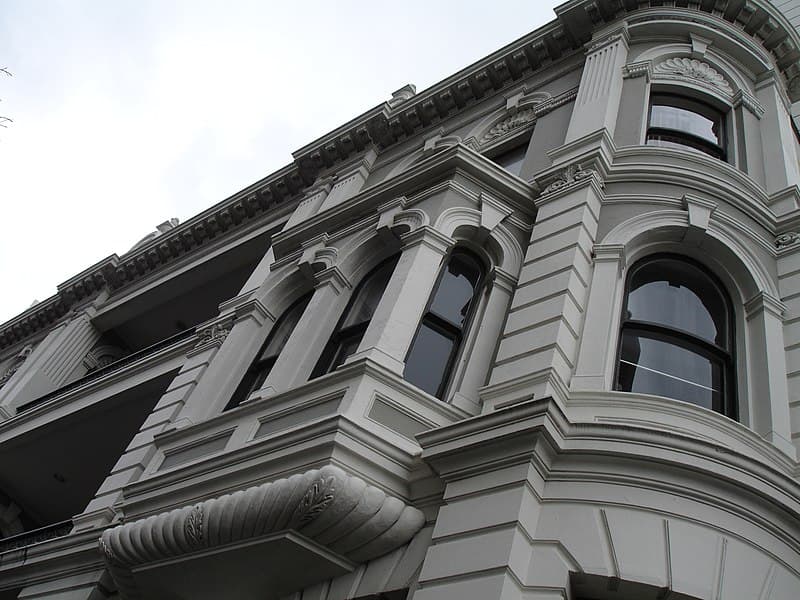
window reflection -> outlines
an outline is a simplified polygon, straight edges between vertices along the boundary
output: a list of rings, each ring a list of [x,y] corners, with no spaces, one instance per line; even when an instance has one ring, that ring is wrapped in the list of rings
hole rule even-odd
[[[697,150],[725,161],[724,140],[724,117],[720,112],[701,102],[675,95],[663,94],[655,94],[651,97],[650,116],[646,140],[647,145]]]
[[[281,316],[272,328],[263,348],[246,373],[225,409],[228,410],[237,406],[247,399],[253,392],[261,388],[305,310],[313,294],[307,294],[290,306]]]
[[[399,256],[395,256],[385,261],[364,277],[354,292],[342,317],[324,350],[311,376],[312,379],[334,370],[344,363],[349,356],[355,353],[369,324],[397,263]]]
[[[406,380],[434,396],[442,397],[449,381],[451,368],[459,350],[467,326],[473,311],[483,274],[482,265],[474,256],[463,250],[455,250],[445,265],[414,340],[407,355],[404,376]]]
[[[703,268],[685,259],[668,256],[660,256],[644,260],[632,267],[627,282],[627,293],[623,317],[616,385],[618,390],[661,395],[688,402],[735,417],[732,387],[732,341],[730,304],[720,285]]]

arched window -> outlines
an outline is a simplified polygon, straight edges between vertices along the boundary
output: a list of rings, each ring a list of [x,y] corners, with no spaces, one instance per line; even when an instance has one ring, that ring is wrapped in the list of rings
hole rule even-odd
[[[438,398],[442,398],[449,383],[452,369],[474,310],[484,276],[484,266],[474,255],[462,249],[457,249],[451,255],[443,268],[406,359],[404,379]]]
[[[256,358],[248,369],[225,409],[229,410],[237,406],[247,399],[251,394],[262,386],[302,315],[311,298],[312,294],[308,293],[292,304],[281,316],[277,321],[270,332],[264,345]]]
[[[369,324],[397,263],[399,256],[395,255],[383,262],[364,277],[354,292],[343,314],[311,375],[312,379],[333,371],[342,364],[351,354],[355,353]]]
[[[733,338],[732,313],[728,296],[714,276],[699,265],[682,257],[663,255],[646,258],[634,265],[628,275],[622,319],[616,386],[619,390],[661,395],[692,403],[736,418],[733,384]]]
[[[712,156],[721,160],[726,160],[725,143],[725,119],[721,112],[703,102],[677,95],[667,94],[655,94],[651,95],[649,122],[645,144],[669,147],[689,148]]]

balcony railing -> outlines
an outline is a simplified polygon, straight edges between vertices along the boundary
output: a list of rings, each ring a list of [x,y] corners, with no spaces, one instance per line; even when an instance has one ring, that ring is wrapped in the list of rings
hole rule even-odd
[[[16,549],[26,547],[33,544],[68,535],[72,531],[73,523],[70,519],[52,524],[43,527],[0,539],[0,553],[7,552]]]
[[[189,337],[195,333],[195,328],[191,327],[178,333],[119,359],[101,368],[94,370],[82,377],[27,403],[18,407],[17,412],[23,412],[41,404],[55,397],[82,386],[161,350]]]

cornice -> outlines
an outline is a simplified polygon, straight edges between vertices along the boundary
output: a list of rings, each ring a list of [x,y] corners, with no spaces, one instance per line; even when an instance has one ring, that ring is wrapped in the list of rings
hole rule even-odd
[[[238,230],[243,224],[292,201],[297,202],[303,190],[314,183],[323,170],[330,170],[374,145],[382,149],[415,135],[420,130],[459,113],[478,102],[508,88],[569,56],[579,55],[594,35],[620,22],[628,16],[655,13],[691,18],[693,14],[727,23],[753,40],[763,50],[770,53],[792,100],[800,100],[800,37],[782,13],[766,0],[722,0],[712,3],[699,3],[692,9],[664,6],[660,0],[629,2],[622,0],[571,0],[555,8],[556,19],[418,94],[409,88],[400,101],[384,102],[293,153],[293,162],[145,245],[120,257],[113,255],[60,286],[57,294],[0,326],[0,350],[26,339],[57,321],[81,298],[107,286],[111,290],[138,279],[215,238]]]
[[[536,192],[536,187],[510,174],[487,158],[462,144],[456,144],[429,156],[398,175],[367,188],[355,196],[328,210],[322,212],[273,237],[273,247],[277,261],[298,248],[304,240],[317,236],[325,232],[334,232],[373,213],[384,203],[400,196],[409,197],[409,207],[415,199],[415,194],[456,173],[464,174],[483,187],[487,187],[495,197],[527,215],[534,215],[535,209],[532,200]]]
[[[642,426],[634,421],[573,421],[551,397],[518,403],[447,426],[418,434],[417,438],[423,449],[422,457],[445,481],[491,470],[498,466],[536,462],[541,465],[546,480],[585,480],[588,471],[593,482],[641,484],[641,465],[649,472],[657,469],[648,484],[669,493],[716,505],[741,518],[755,523],[800,551],[800,527],[796,524],[800,510],[800,483],[794,478],[788,459],[772,461],[742,453],[715,441],[703,439],[690,433]],[[754,501],[764,508],[755,515],[749,507]],[[792,532],[783,527],[788,523],[795,524]]]

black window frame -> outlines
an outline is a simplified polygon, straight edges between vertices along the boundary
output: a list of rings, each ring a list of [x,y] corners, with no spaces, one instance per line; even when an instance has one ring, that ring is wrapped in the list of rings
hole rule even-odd
[[[345,327],[344,324],[348,319],[353,308],[355,301],[359,298],[361,290],[374,276],[389,264],[393,263],[385,285],[379,294],[382,297],[399,261],[400,254],[395,254],[383,260],[369,271],[361,280],[352,293],[345,309],[339,319],[336,326],[320,356],[309,379],[314,379],[336,370],[354,352],[343,354],[345,344],[357,340],[356,349],[370,323],[374,313],[367,319]]]
[[[727,163],[727,124],[728,116],[726,112],[708,103],[690,96],[669,92],[660,92],[656,91],[651,93],[648,106],[647,127],[645,138],[645,145],[659,146],[656,144],[650,144],[651,140],[656,141],[661,140],[679,145],[705,154]],[[652,126],[653,106],[667,106],[693,113],[711,121],[717,121],[719,130],[717,144],[703,137],[681,129]]]
[[[717,406],[712,406],[712,410],[738,421],[739,416],[738,411],[735,370],[736,360],[735,329],[735,317],[731,298],[722,282],[703,264],[686,256],[670,253],[659,253],[642,258],[632,265],[626,276],[616,357],[614,380],[614,389],[618,391],[628,391],[621,389],[620,376],[622,361],[623,341],[626,333],[654,340],[685,349],[712,360],[718,361],[722,368],[720,401]],[[723,301],[725,310],[724,321],[726,328],[726,348],[683,329],[659,323],[628,318],[628,303],[631,290],[631,284],[637,271],[653,263],[666,260],[690,265],[701,272],[713,286]],[[675,399],[693,404],[687,400]]]
[[[290,315],[298,314],[297,320],[292,327],[292,331],[296,327],[313,295],[310,291],[294,301],[281,315],[275,322],[263,344],[240,381],[230,400],[223,410],[228,411],[238,406],[243,402],[254,392],[261,387],[268,376],[284,348],[287,340],[274,353],[264,357],[264,354]],[[303,307],[299,314],[294,312],[301,304]]]
[[[411,355],[415,348],[415,343],[422,329],[427,326],[435,332],[451,339],[452,345],[439,385],[434,396],[442,401],[451,383],[454,373],[454,367],[463,348],[463,344],[472,325],[481,296],[485,290],[489,271],[484,261],[474,252],[462,246],[457,246],[448,255],[440,267],[438,276],[405,358],[405,363],[408,364]],[[480,275],[474,287],[469,309],[460,327],[442,316],[431,310],[442,281],[453,256],[464,255],[477,264],[480,270]]]

